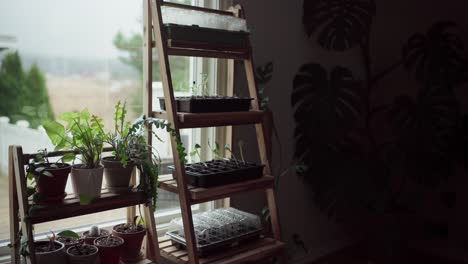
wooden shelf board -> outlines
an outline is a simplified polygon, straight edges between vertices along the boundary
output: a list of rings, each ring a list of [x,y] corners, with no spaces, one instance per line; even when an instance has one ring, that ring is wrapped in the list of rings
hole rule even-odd
[[[264,176],[257,179],[236,183],[208,188],[198,188],[190,185],[187,187],[190,194],[191,204],[196,204],[228,197],[234,194],[244,192],[264,189],[268,188],[272,188],[274,183],[274,177],[270,176]],[[160,188],[174,193],[178,193],[177,184],[175,180],[173,179],[171,174],[167,175],[161,175],[159,178],[159,184]]]
[[[284,243],[275,240],[271,238],[263,238],[249,242],[245,242],[236,247],[221,250],[217,253],[212,254],[205,257],[199,257],[199,264],[214,264],[212,263],[222,264],[249,263],[278,255],[284,248]],[[177,249],[167,237],[159,238],[160,246],[161,256],[172,262],[179,263],[188,263],[188,256],[186,250],[182,249]]]
[[[231,59],[240,60],[244,60],[250,57],[250,47],[234,47],[226,46],[222,47],[205,43],[168,40],[167,54],[173,56],[186,56],[195,57],[218,58]],[[152,46],[155,47],[155,43],[153,40]]]
[[[144,204],[146,201],[143,193],[134,189],[124,193],[111,193],[104,189],[103,189],[100,198],[87,205],[79,205],[79,199],[73,194],[67,196],[62,203],[47,205],[35,205],[32,210],[30,217],[31,223],[35,224],[72,217],[94,213],[137,205],[140,204]]]
[[[238,125],[257,124],[262,122],[264,113],[261,111],[245,111],[243,112],[227,112],[205,113],[190,113],[178,112],[177,114],[179,122],[179,126],[181,129],[186,128],[211,127],[225,126]],[[167,112],[156,111],[152,113],[154,118],[163,119],[167,119]]]

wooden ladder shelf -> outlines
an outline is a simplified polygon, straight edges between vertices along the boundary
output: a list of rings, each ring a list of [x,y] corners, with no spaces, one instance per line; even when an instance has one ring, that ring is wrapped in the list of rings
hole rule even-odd
[[[160,188],[178,194],[179,197],[187,249],[183,250],[176,248],[166,236],[158,239],[160,255],[171,262],[180,263],[249,263],[277,256],[280,263],[284,263],[284,244],[281,240],[280,229],[274,191],[274,179],[271,175],[262,123],[264,115],[259,106],[258,94],[255,81],[251,47],[249,43],[241,47],[220,46],[207,43],[181,41],[174,39],[168,39],[164,30],[161,7],[165,5],[171,7],[194,10],[222,15],[239,17],[242,9],[238,6],[227,11],[216,10],[166,2],[162,0],[144,0],[144,78],[145,89],[146,115],[161,119],[167,119],[179,135],[180,129],[189,128],[210,127],[255,124],[261,162],[265,165],[263,178],[211,188],[198,188],[188,185],[186,175],[183,164],[179,157],[175,140],[171,140],[174,162],[176,181],[170,175],[160,177]],[[254,99],[251,104],[251,111],[245,112],[223,113],[205,113],[197,114],[176,112],[174,91],[169,63],[169,56],[184,56],[218,58],[224,58],[230,61],[239,60],[244,62],[250,97]],[[235,194],[249,191],[265,191],[270,212],[273,238],[265,237],[253,242],[205,257],[198,257],[192,217],[191,205],[228,197]],[[153,48],[156,48],[161,73],[166,111],[158,112],[152,110],[152,68]]]
[[[135,188],[127,192],[119,193],[112,193],[103,188],[99,199],[98,198],[88,205],[81,205],[79,199],[74,194],[66,196],[62,203],[54,204],[33,204],[32,200],[28,199],[26,178],[25,173],[25,167],[31,159],[35,157],[37,153],[24,154],[21,146],[9,146],[9,186],[10,204],[9,208],[10,218],[10,240],[12,245],[11,252],[11,263],[16,264],[21,264],[19,252],[21,245],[19,230],[27,239],[28,252],[35,252],[33,230],[34,225],[46,222],[121,208],[127,208],[127,222],[133,221],[134,211],[136,205],[144,205],[144,215],[147,231],[146,258],[137,264],[156,263],[160,256],[159,245],[157,241],[157,234],[155,224],[154,214],[151,208],[147,204],[147,200],[143,192],[139,191]],[[61,151],[59,152],[49,152],[47,157],[55,157],[64,155],[72,151]],[[30,254],[25,258],[27,264],[36,264],[35,254]],[[105,152],[113,151],[106,147]]]

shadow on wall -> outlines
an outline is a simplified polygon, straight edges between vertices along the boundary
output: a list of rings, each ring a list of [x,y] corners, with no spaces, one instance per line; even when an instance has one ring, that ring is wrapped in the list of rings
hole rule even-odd
[[[448,180],[467,167],[468,117],[462,113],[461,106],[468,98],[457,96],[461,88],[468,83],[468,62],[459,26],[451,21],[437,21],[424,33],[415,33],[401,44],[401,57],[382,71],[375,72],[375,58],[371,52],[374,45],[371,36],[373,21],[377,14],[377,6],[374,0],[308,0],[303,2],[303,22],[306,34],[325,50],[339,54],[347,52],[360,52],[365,74],[360,80],[355,73],[358,69],[352,69],[337,65],[327,70],[321,62],[308,62],[301,67],[294,80],[291,102],[294,109],[295,129],[295,156],[297,163],[302,170],[298,172],[303,180],[309,184],[317,205],[335,219],[350,221],[361,215],[415,215],[424,207],[428,192],[440,197],[443,202],[446,197],[440,188],[445,187]],[[399,69],[405,69],[411,80],[400,80],[400,86],[394,90],[400,93],[389,103],[382,103],[374,98],[388,97],[389,91],[380,89],[379,83]],[[402,225],[398,219],[390,230],[397,232]],[[457,199],[457,192],[452,192],[452,205]]]

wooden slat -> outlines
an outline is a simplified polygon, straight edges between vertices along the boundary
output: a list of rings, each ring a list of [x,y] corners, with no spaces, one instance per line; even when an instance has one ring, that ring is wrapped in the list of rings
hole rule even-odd
[[[168,2],[166,1],[162,1],[161,4],[162,5],[170,7],[178,8],[183,9],[200,11],[208,13],[212,13],[217,14],[229,16],[234,16],[234,13],[229,11],[225,11],[221,10],[206,8],[195,6],[181,4]]]
[[[222,45],[210,42],[192,41],[173,39],[168,39],[168,49],[179,49],[200,50],[217,52],[226,53],[234,53],[243,54],[247,57],[251,49],[248,40],[244,43],[236,45],[226,44],[222,44]]]
[[[258,124],[262,122],[264,113],[261,111],[246,111],[244,112],[232,112],[210,113],[188,113],[178,112],[177,115],[179,123],[180,128],[212,127],[225,126],[239,125]],[[153,112],[153,117],[161,119],[167,119],[167,112]]]
[[[10,255],[11,259],[11,263],[16,264],[21,264],[20,259],[19,252],[20,244],[18,230],[19,232],[19,223],[18,212],[19,208],[18,203],[18,199],[16,187],[15,172],[14,151],[14,147],[10,145],[8,154],[9,160],[9,175],[8,173],[9,181],[9,205],[10,227],[10,242],[12,246]]]
[[[270,238],[262,238],[254,241],[242,243],[239,246],[227,249],[219,250],[219,252],[203,257],[199,257],[199,263],[207,264],[216,263],[230,264],[239,263],[251,263],[251,262],[280,254],[284,247],[284,243],[275,240]],[[169,248],[168,250],[161,250],[161,255],[172,262],[179,263],[187,263],[189,259],[185,250]],[[172,250],[176,251],[171,252]]]
[[[237,193],[259,190],[263,190],[265,189],[272,188],[274,183],[274,178],[271,176],[265,176],[258,179],[251,180],[243,182],[236,183],[220,186],[209,188],[197,188],[192,186],[188,186],[190,193],[191,204],[203,203],[203,202],[225,198]],[[160,188],[172,192],[177,193],[177,183],[170,181],[164,181],[160,183]]]
[[[168,55],[175,56],[187,56],[194,57],[215,58],[232,59],[239,60],[243,60],[248,58],[248,53],[243,53],[224,51],[217,51],[209,50],[195,49],[173,48],[169,48],[168,51]]]
[[[62,156],[66,154],[72,153],[79,154],[79,151],[77,150],[65,150],[61,151],[48,152],[46,157],[55,157]],[[30,159],[32,159],[41,153],[29,153],[27,154],[23,154],[23,160],[27,161]],[[103,152],[109,152],[113,151],[113,148],[111,147],[105,147],[104,149],[103,147]]]
[[[31,213],[30,218],[31,223],[35,224],[72,217],[77,216],[94,213],[142,204],[146,202],[143,192],[132,190],[126,193],[102,193],[100,198],[87,205],[79,205],[79,199],[71,195],[61,203],[52,205],[35,205]]]

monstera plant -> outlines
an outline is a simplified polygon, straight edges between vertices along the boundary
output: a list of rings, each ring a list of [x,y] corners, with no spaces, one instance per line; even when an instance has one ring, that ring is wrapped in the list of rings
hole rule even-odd
[[[459,151],[456,143],[460,140],[462,117],[459,104],[455,96],[455,88],[468,80],[468,62],[455,23],[447,21],[438,22],[431,26],[426,34],[415,33],[403,44],[402,57],[381,72],[373,73],[370,36],[373,18],[376,14],[376,3],[371,0],[305,0],[303,22],[306,34],[326,50],[338,52],[360,52],[364,66],[364,77],[361,81],[352,70],[341,66],[334,66],[329,69],[316,62],[307,63],[300,68],[294,80],[291,102],[294,109],[295,129],[295,157],[300,169],[298,173],[311,186],[317,205],[331,215],[340,216],[359,210],[380,209],[389,210],[402,200],[398,198],[408,181],[434,186],[451,174]],[[418,84],[416,96],[409,92],[398,96],[389,104],[378,105],[373,99],[377,93],[377,84],[386,76],[402,66]],[[384,137],[375,122],[384,120],[386,131]],[[358,50],[351,49],[359,46]]]

